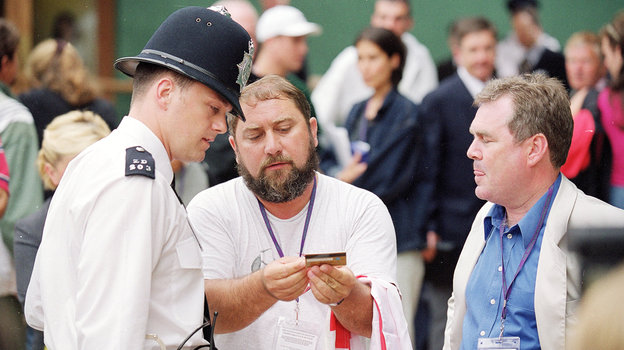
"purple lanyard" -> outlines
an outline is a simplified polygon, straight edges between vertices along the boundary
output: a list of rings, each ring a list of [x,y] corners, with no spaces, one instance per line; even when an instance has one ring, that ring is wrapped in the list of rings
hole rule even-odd
[[[508,287],[507,287],[504,264],[503,243],[504,224],[501,222],[500,229],[501,253],[502,280],[503,296],[504,296],[503,307],[501,317],[503,321],[506,317],[506,310],[507,304],[513,283],[527,260],[537,240],[551,201],[554,189],[554,184],[549,188],[547,197],[535,232],[532,237],[528,247],[527,247],[515,274]],[[501,330],[501,336],[502,334],[502,328]]]
[[[314,204],[317,184],[316,180],[316,176],[314,176],[314,183],[308,208],[304,227],[301,242],[299,256],[301,256],[306,238],[310,220],[312,211]],[[266,210],[262,203],[258,200],[259,205],[261,213],[270,236],[275,246],[280,258],[284,257],[284,254],[276,237],[273,231],[267,215]]]

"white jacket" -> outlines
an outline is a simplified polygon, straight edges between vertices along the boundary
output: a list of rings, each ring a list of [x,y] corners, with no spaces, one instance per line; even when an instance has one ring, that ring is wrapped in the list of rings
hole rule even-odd
[[[365,277],[362,277],[358,279],[371,287],[371,295],[373,298],[373,309],[372,332],[368,349],[375,350],[412,350],[412,345],[408,331],[408,326],[404,316],[401,301],[401,297],[398,288],[394,285],[382,279]],[[328,345],[327,348],[346,349],[337,345],[336,338],[349,337],[348,331],[340,326],[336,326],[337,329],[332,329],[330,340],[335,344],[334,346]],[[368,338],[359,336],[355,336],[350,338],[350,345],[347,349],[354,350],[362,350],[367,349]],[[338,323],[330,310],[330,324]]]

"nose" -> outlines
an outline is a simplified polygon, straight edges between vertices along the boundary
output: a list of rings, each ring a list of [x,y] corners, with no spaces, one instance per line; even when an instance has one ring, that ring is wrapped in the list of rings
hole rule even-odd
[[[482,49],[477,52],[477,59],[476,59],[480,64],[484,64],[488,62],[489,57],[489,53],[486,49]]]
[[[469,159],[476,160],[481,158],[481,152],[477,149],[475,140],[473,140],[469,147],[467,151],[467,156]]]
[[[266,135],[265,139],[264,150],[265,154],[271,155],[275,155],[279,153],[281,150],[281,144],[279,139],[277,135],[276,134],[272,132],[268,132]]]
[[[363,58],[358,60],[358,68],[362,75],[363,76],[367,76],[368,64],[367,60]]]
[[[385,29],[394,32],[396,35],[398,21],[393,18],[387,17],[381,20],[380,26]]]
[[[298,42],[298,48],[300,53],[305,57],[307,54],[309,50],[309,46],[308,45],[307,40],[304,36],[304,38]]]
[[[212,128],[219,134],[223,134],[227,131],[227,127],[226,114],[224,111],[221,116],[220,114],[217,118],[215,118],[212,124]]]

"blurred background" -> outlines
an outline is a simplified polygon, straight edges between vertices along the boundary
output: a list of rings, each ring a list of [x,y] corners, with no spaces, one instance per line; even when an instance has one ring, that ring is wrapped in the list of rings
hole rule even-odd
[[[22,36],[19,52],[22,63],[34,45],[47,38],[57,35],[62,35],[77,47],[92,73],[97,79],[106,97],[114,102],[119,115],[124,116],[128,109],[131,86],[130,79],[114,71],[112,64],[115,58],[138,54],[159,24],[173,11],[183,6],[210,6],[215,1],[189,0],[0,0],[1,15],[14,22],[18,27]],[[310,50],[308,56],[309,83],[313,86],[315,79],[324,73],[333,58],[345,47],[352,43],[357,33],[369,23],[374,4],[374,0],[293,0],[289,3],[303,12],[309,21],[319,23],[323,28],[322,35],[309,38]],[[451,56],[446,41],[448,24],[456,17],[471,15],[484,15],[498,27],[499,38],[503,38],[510,30],[509,17],[504,0],[438,0],[434,1],[414,0],[411,3],[415,25],[411,31],[430,51],[436,63]],[[540,2],[540,17],[544,31],[555,37],[563,44],[572,33],[581,30],[598,31],[623,5],[621,0],[545,0]],[[262,11],[261,0],[250,0],[258,11]]]

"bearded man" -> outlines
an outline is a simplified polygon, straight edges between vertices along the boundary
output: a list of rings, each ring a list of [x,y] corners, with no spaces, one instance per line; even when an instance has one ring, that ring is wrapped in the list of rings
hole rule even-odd
[[[243,123],[229,117],[230,144],[235,151],[240,177],[200,192],[188,206],[189,218],[203,247],[203,270],[207,300],[211,310],[218,312],[215,343],[226,349],[270,349],[294,347],[304,349],[364,348],[364,337],[371,337],[371,343],[394,349],[411,349],[396,282],[396,246],[394,230],[388,211],[380,199],[371,193],[317,172],[317,120],[310,116],[310,107],[303,93],[283,78],[272,75],[263,78],[243,89],[240,101],[247,121]],[[346,252],[346,266],[306,266],[305,254]]]

